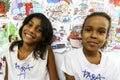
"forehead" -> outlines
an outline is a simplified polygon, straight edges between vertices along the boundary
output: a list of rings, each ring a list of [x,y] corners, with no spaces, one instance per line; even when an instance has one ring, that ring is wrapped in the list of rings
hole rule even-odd
[[[105,17],[99,16],[94,16],[90,17],[86,20],[85,25],[86,26],[95,26],[104,27],[108,28],[109,26],[109,22]]]
[[[28,22],[31,22],[36,25],[41,25],[41,19],[39,19],[35,17],[33,18]]]

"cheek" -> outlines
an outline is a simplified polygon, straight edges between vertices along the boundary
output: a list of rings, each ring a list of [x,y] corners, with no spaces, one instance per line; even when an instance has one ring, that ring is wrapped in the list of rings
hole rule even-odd
[[[106,37],[104,38],[101,37],[99,40],[102,46],[103,45],[104,45],[107,40]]]
[[[22,28],[21,37],[25,36],[24,35],[24,30]]]
[[[22,30],[26,30],[28,27],[25,25]]]
[[[41,40],[42,40],[42,34],[40,33],[38,33],[37,36],[38,41]]]
[[[82,37],[82,44],[85,44],[87,42],[87,38],[86,37]]]
[[[82,41],[87,40],[85,39],[89,38],[89,34],[84,33],[80,36],[82,37]]]

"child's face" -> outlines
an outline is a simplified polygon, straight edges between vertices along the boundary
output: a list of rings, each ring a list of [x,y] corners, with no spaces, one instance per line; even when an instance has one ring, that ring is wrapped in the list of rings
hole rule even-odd
[[[25,25],[22,30],[22,36],[24,43],[31,44],[35,44],[41,40],[42,38],[42,33],[41,20],[37,18],[33,18],[28,22],[29,23]]]
[[[91,17],[86,20],[84,28],[82,34],[82,43],[84,47],[85,48],[90,51],[96,51],[103,46],[106,40],[107,40],[108,34],[107,32],[109,27],[109,22],[106,18],[99,16],[94,16],[92,17]]]

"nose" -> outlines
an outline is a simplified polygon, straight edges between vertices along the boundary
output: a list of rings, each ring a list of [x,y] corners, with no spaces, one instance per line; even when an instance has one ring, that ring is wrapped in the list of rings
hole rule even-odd
[[[36,32],[35,31],[34,27],[32,27],[28,30],[32,33]]]
[[[96,39],[97,37],[97,32],[95,31],[94,30],[91,34],[91,38]]]

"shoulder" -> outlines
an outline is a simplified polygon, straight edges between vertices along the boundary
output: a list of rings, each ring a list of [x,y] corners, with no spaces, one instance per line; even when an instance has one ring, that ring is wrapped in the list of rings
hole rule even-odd
[[[120,50],[119,52],[117,51],[109,51],[111,52],[107,52],[106,54],[110,59],[111,60],[115,60],[115,62],[118,62],[120,64],[119,60],[120,62]]]
[[[12,43],[8,43],[4,44],[1,48],[9,48],[9,47],[11,44]]]
[[[1,55],[5,52],[9,50],[10,43],[8,43],[4,45],[0,48],[0,55]]]
[[[82,48],[77,48],[79,49],[74,49],[69,51],[65,53],[64,57],[64,61],[65,60],[73,61],[73,62],[81,58],[81,56],[83,53]]]
[[[4,45],[0,48],[0,56],[7,56],[9,54],[6,54],[10,52],[10,47],[12,43],[8,43]],[[16,50],[17,46],[15,47],[14,48],[13,50]]]
[[[118,60],[116,61],[120,60],[120,52],[114,51],[111,51],[107,52],[103,52],[103,55],[108,57],[109,58],[111,59],[109,60]]]
[[[102,54],[104,58],[109,66],[114,65],[114,67],[120,66],[120,61],[119,63],[120,59],[120,52],[112,51],[108,51],[110,52],[103,52]]]
[[[81,56],[80,55],[82,51],[82,48],[77,48],[79,49],[74,49],[69,51],[66,53],[65,54],[62,64],[61,70],[66,73],[70,75],[74,75],[74,71],[76,67],[73,66],[76,66],[76,62],[78,62]]]
[[[77,56],[81,54],[82,52],[83,54],[82,48],[77,48],[79,49],[74,49],[67,52],[66,52],[65,56]]]
[[[110,67],[109,68],[109,72],[110,70],[116,77],[116,79],[118,80],[120,79],[117,79],[117,77],[120,77],[119,71],[120,73],[120,66],[119,68],[120,64],[120,61],[119,63],[120,59],[120,51],[108,51],[110,52],[105,52],[105,56],[106,55],[108,60],[107,61],[106,66]],[[107,65],[108,64],[110,65]]]

